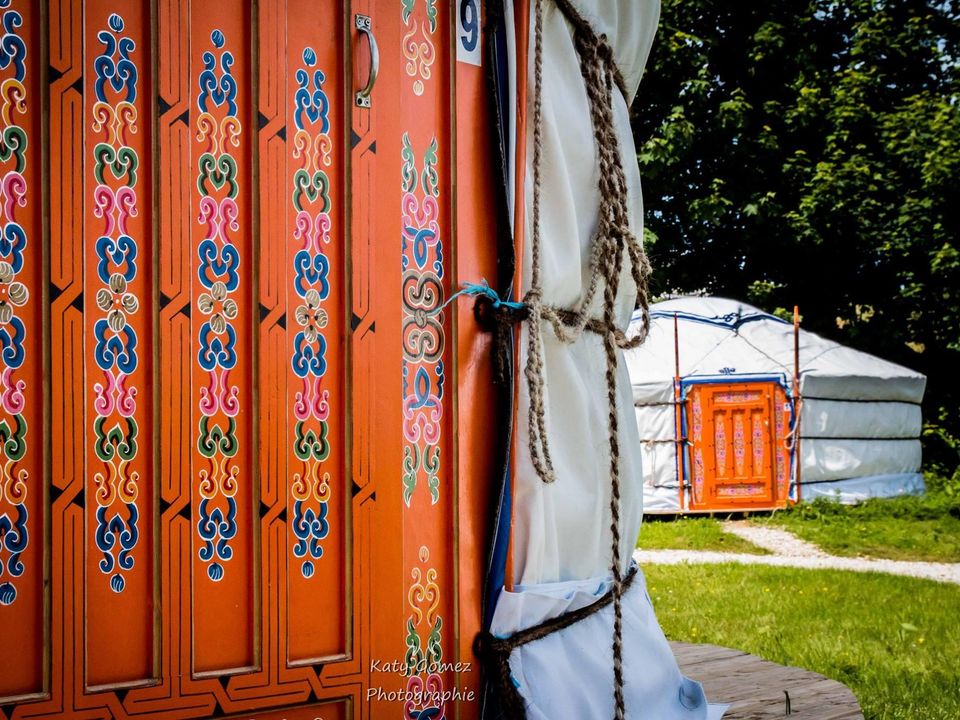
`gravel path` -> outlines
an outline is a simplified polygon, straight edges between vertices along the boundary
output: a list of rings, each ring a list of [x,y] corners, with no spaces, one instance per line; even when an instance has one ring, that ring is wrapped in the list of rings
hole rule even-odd
[[[723,531],[735,535],[776,555],[795,557],[832,557],[812,543],[801,539],[789,531],[776,528],[753,525],[745,521],[730,521],[722,523]]]
[[[772,555],[760,555],[703,551],[675,550],[636,550],[633,555],[639,564],[683,564],[739,563],[814,569],[835,569],[865,572],[880,572],[960,584],[960,563],[944,563],[913,561],[901,561],[860,557],[842,557],[829,555],[816,546],[798,538],[790,532],[773,528],[753,526],[744,522],[729,522],[724,524],[723,529],[770,551]]]

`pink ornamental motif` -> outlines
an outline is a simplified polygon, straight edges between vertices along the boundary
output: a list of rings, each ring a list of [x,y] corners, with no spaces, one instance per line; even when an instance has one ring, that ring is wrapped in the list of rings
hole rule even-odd
[[[734,427],[733,444],[736,472],[737,476],[742,477],[745,472],[746,444],[744,421],[743,415],[740,413],[734,414]]]

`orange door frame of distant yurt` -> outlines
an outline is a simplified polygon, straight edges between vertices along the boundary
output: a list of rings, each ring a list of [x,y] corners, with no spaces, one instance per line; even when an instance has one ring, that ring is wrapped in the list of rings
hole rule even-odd
[[[470,647],[480,624],[494,425],[488,338],[478,332],[468,304],[445,305],[461,282],[496,275],[491,176],[484,76],[479,50],[480,2],[427,0],[219,0],[0,0],[0,568],[0,718],[284,718],[477,717],[479,682]]]
[[[686,455],[691,487],[689,511],[768,509],[785,507],[788,500],[790,477],[790,455],[787,445],[787,433],[790,426],[790,407],[784,389],[778,382],[719,382],[699,383],[689,386],[684,405],[688,446]]]

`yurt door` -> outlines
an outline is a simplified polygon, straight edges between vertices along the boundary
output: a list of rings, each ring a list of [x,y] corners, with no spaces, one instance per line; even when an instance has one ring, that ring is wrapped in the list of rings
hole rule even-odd
[[[690,443],[691,509],[701,510],[783,506],[786,501],[787,464],[783,447],[784,411],[784,393],[778,384],[771,383],[724,383],[695,385],[689,392],[687,405]]]
[[[467,447],[457,445],[458,387],[485,396],[475,374],[486,361],[468,323],[459,337],[480,360],[461,372],[452,343],[454,307],[441,307],[462,274],[471,279],[496,271],[477,234],[460,233],[463,264],[454,265],[454,72],[476,96],[482,87],[482,69],[456,63],[454,19],[450,4],[433,0],[130,0],[0,0],[0,469],[0,718],[246,718],[449,717],[478,690],[468,648],[479,616],[480,561],[460,568],[458,558],[482,558],[479,523],[462,534],[456,513],[479,518],[486,499],[473,481],[458,486],[456,461],[471,463],[470,477],[485,477],[483,432]],[[463,166],[479,168],[479,127],[470,120]],[[461,184],[477,208],[484,205],[476,168]],[[458,13],[478,38],[480,19],[475,1]]]

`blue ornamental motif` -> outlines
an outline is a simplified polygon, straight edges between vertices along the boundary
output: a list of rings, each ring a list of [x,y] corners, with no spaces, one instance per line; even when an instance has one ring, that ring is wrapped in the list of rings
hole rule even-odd
[[[116,569],[129,570],[134,567],[134,559],[131,553],[139,540],[139,531],[137,525],[140,514],[135,503],[125,503],[129,516],[126,521],[118,512],[108,519],[107,515],[109,508],[105,506],[99,507],[96,512],[97,526],[95,537],[96,544],[103,556],[99,564],[100,571],[107,575]],[[109,579],[112,591],[119,593],[124,590],[125,584],[123,576],[118,571]]]
[[[199,77],[199,83],[200,91],[197,102],[201,112],[209,112],[208,104],[218,107],[226,103],[228,107],[228,115],[237,115],[237,86],[236,81],[231,72],[235,57],[228,51],[222,52],[219,61],[220,78],[217,77],[218,64],[216,55],[212,52],[206,51],[201,55],[204,68]],[[225,43],[225,38],[221,30],[214,30],[210,37],[216,49],[222,49]]]
[[[228,369],[233,369],[237,363],[236,346],[236,330],[232,325],[226,325],[224,334],[217,334],[212,328],[209,322],[205,322],[200,328],[200,349],[198,353],[198,362],[203,369],[209,371],[217,367]],[[222,340],[222,335],[226,335],[226,340]]]
[[[314,574],[315,568],[313,561],[321,558],[323,554],[321,542],[329,533],[330,528],[326,518],[328,511],[328,506],[326,502],[319,503],[319,512],[315,512],[312,508],[305,506],[303,501],[297,500],[294,504],[295,518],[292,526],[293,532],[297,540],[293,548],[294,556],[298,558],[308,558],[301,564],[301,573],[308,578]]]
[[[129,56],[136,46],[135,42],[129,37],[118,37],[124,27],[124,21],[118,14],[112,14],[108,21],[110,31],[102,30],[97,35],[98,40],[104,45],[104,51],[94,60],[94,70],[97,77],[94,85],[95,95],[98,101],[107,102],[106,90],[109,86],[115,94],[125,93],[122,99],[132,104],[136,99],[138,74],[136,66]]]
[[[22,504],[16,505],[17,517],[13,521],[6,513],[0,514],[0,549],[9,554],[5,562],[0,562],[0,580],[6,575],[12,578],[20,577],[25,569],[20,557],[30,543],[27,528],[29,514],[27,508]],[[17,593],[16,588],[11,582],[5,581],[0,586],[0,605],[11,605],[16,598]]]
[[[230,560],[233,556],[233,550],[229,543],[237,534],[238,526],[236,522],[237,504],[233,497],[229,497],[226,517],[219,508],[209,509],[209,499],[201,500],[199,507],[200,518],[197,524],[198,533],[203,543],[199,551],[199,556],[202,561],[210,563],[207,568],[208,577],[216,582],[222,579],[224,575],[224,568],[217,560],[225,562]]]
[[[14,76],[16,80],[22,82],[25,78],[25,64],[27,49],[23,39],[16,34],[16,30],[22,25],[23,21],[21,15],[15,11],[4,12],[0,25],[2,25],[3,34],[0,38],[0,69],[5,69],[12,65],[14,69]],[[8,8],[11,2],[7,1],[0,3],[0,8]]]
[[[117,238],[102,235],[97,241],[95,250],[98,257],[98,276],[105,284],[109,283],[111,274],[118,273],[128,282],[134,279],[137,271],[136,261],[138,250],[136,243],[132,238],[126,235],[121,235]]]
[[[309,289],[306,285],[314,286],[318,290],[321,301],[329,296],[329,284],[328,280],[329,266],[329,261],[325,254],[319,253],[312,255],[305,250],[301,250],[294,257],[295,277],[294,283],[297,294],[301,297],[305,297]]]
[[[26,335],[25,327],[20,319],[13,316],[6,325],[0,325],[0,357],[7,366],[14,369],[21,367],[25,358],[24,342]],[[9,333],[12,327],[13,333]]]
[[[218,279],[226,285],[227,292],[235,291],[239,286],[239,275],[240,257],[239,252],[233,244],[226,244],[219,248],[214,241],[205,239],[198,245],[198,254],[200,261],[198,277],[202,285],[210,290]]]
[[[438,401],[441,397],[439,391],[436,397],[432,396],[430,376],[424,367],[419,367],[416,373],[413,391],[414,401],[410,407],[415,410],[426,408],[433,408],[438,406]]]
[[[323,134],[329,133],[329,121],[328,117],[329,101],[322,88],[325,78],[324,74],[320,69],[308,70],[304,68],[299,68],[295,75],[299,88],[295,95],[295,103],[294,118],[297,129],[305,130],[305,118],[312,124],[320,123],[319,132]],[[303,53],[303,61],[310,69],[316,65],[316,54],[312,48],[306,48]]]
[[[422,270],[426,267],[429,257],[429,247],[436,244],[436,233],[429,228],[418,228],[410,226],[405,226],[405,234],[402,243],[402,249],[407,250],[407,237],[412,238],[412,246],[414,260],[418,268]],[[442,277],[443,265],[439,247],[437,247],[437,257],[433,268],[441,278]]]
[[[27,244],[27,240],[25,232],[21,226],[15,222],[8,222],[0,232],[0,256],[10,256],[5,259],[10,263],[14,273],[21,272],[23,265],[23,254]]]
[[[326,340],[322,335],[317,335],[316,347],[307,340],[305,333],[299,332],[295,337],[292,364],[293,370],[297,376],[303,378],[309,374],[319,378],[326,373],[327,364],[325,355],[327,347]]]
[[[113,332],[110,328],[108,319],[100,319],[94,325],[94,336],[96,341],[95,352],[95,359],[98,366],[103,370],[109,370],[115,367],[120,372],[129,375],[136,369],[138,362],[136,351],[137,343],[137,333],[131,325],[125,325],[117,332]]]

